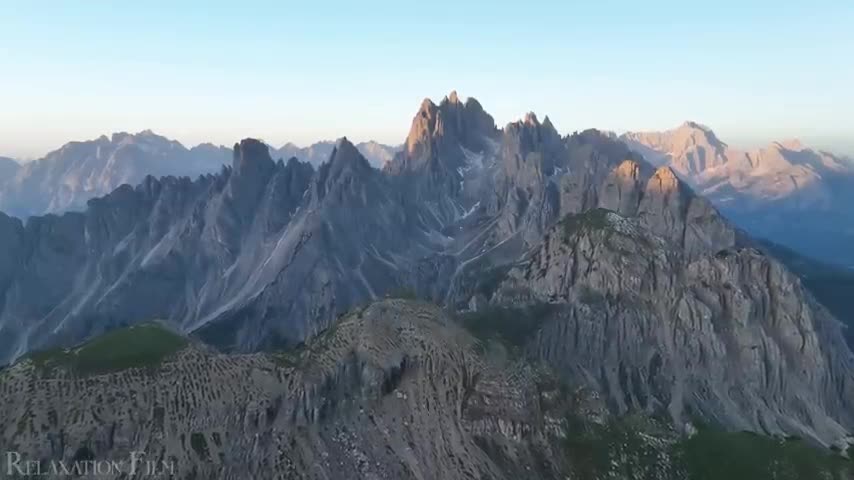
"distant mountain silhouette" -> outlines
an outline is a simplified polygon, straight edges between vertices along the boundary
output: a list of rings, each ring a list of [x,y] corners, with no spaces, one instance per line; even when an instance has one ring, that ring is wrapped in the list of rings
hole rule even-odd
[[[302,161],[308,162],[314,166],[318,166],[322,163],[328,160],[335,147],[335,142],[331,141],[322,141],[313,144],[307,147],[299,147],[292,143],[288,143],[277,149],[271,146],[271,155],[275,158],[281,158],[286,159],[295,157]],[[394,155],[400,148],[382,144],[373,141],[357,143],[356,147],[360,152],[369,162],[374,168],[383,168],[394,156]]]
[[[721,211],[751,233],[788,246],[802,253],[834,264],[854,266],[854,209],[854,164],[848,159],[826,152],[808,148],[796,140],[774,142],[766,147],[752,151],[738,150],[719,140],[710,129],[693,122],[687,122],[678,128],[662,132],[627,133],[621,137],[632,148],[657,165],[667,165],[699,192],[713,201]]]
[[[88,141],[71,142],[37,160],[20,165],[10,159],[0,158],[0,211],[23,218],[33,215],[83,210],[91,198],[106,195],[123,184],[136,185],[146,177],[185,176],[192,178],[216,172],[231,161],[232,149],[205,143],[189,149],[178,142],[146,130],[136,134],[118,133]],[[273,157],[287,160],[294,157],[317,166],[328,159],[335,146],[335,142],[320,142],[305,149],[288,144],[279,149],[270,148]],[[374,142],[364,142],[357,146],[375,168],[382,168],[392,157],[397,149]]]

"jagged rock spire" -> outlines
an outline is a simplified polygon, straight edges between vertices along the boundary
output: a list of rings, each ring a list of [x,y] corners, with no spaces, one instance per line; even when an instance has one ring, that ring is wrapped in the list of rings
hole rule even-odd
[[[269,147],[261,141],[251,138],[247,138],[234,145],[233,162],[233,166],[235,173],[239,175],[244,174],[250,171],[266,171],[272,168],[274,164],[269,152]]]
[[[429,169],[433,171],[445,170],[454,171],[464,160],[460,146],[476,153],[484,150],[488,138],[496,137],[497,132],[494,120],[482,107],[478,101],[470,97],[463,103],[455,90],[436,105],[431,99],[424,99],[412,122],[410,130],[405,142],[404,150],[388,169],[393,173]]]

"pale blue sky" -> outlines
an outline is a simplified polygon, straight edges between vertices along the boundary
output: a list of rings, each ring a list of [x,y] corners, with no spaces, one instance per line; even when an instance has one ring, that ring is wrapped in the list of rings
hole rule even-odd
[[[401,143],[422,97],[440,98],[455,88],[464,96],[476,96],[501,125],[531,110],[550,117],[563,133],[591,127],[620,131],[670,128],[689,118],[709,125],[730,144],[745,145],[794,136],[819,146],[854,152],[854,4],[850,1],[619,1],[499,2],[495,1],[345,2],[281,2],[148,1],[0,1],[0,155],[37,156],[70,140],[94,138],[103,133],[151,129],[191,145],[204,141],[229,144],[244,136],[257,136],[277,145],[290,140],[301,144],[338,136]]]

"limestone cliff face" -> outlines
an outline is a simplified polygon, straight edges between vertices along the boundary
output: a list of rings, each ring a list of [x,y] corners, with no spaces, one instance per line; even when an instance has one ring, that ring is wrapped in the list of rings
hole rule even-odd
[[[854,357],[844,344],[839,323],[804,290],[799,281],[778,262],[753,249],[704,250],[703,254],[685,248],[645,226],[643,219],[627,219],[611,211],[597,210],[567,218],[549,233],[524,265],[513,270],[492,301],[497,304],[543,302],[555,304],[559,310],[529,345],[529,354],[565,370],[567,377],[596,386],[617,411],[666,412],[679,424],[698,418],[746,430],[811,437],[828,445],[842,441],[854,425]]]

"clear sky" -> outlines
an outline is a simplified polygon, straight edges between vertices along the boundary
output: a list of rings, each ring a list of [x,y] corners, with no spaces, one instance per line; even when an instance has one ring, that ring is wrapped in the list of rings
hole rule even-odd
[[[146,1],[142,2],[0,0],[0,156],[37,157],[69,140],[91,139],[104,133],[150,129],[191,145],[205,141],[226,144],[250,135],[277,144],[290,140],[300,144],[342,136],[401,144],[420,101],[428,96],[438,100],[454,88],[463,96],[476,96],[501,125],[532,111],[549,116],[563,133],[593,127],[618,131],[666,129],[689,119],[707,124],[731,144],[748,146],[768,140],[795,137],[817,145],[854,153],[854,3],[850,0],[591,1],[476,1],[472,0],[297,2]]]

